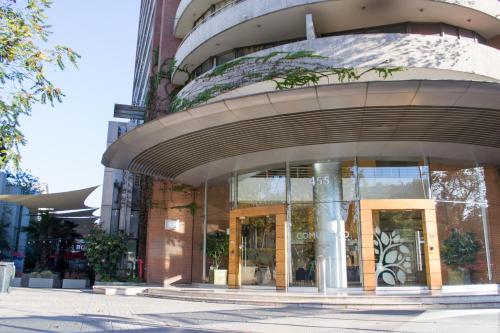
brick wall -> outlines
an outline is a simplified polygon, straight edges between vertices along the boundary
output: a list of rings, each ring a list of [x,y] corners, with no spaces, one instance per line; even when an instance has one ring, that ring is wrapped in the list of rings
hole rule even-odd
[[[489,230],[490,236],[491,253],[493,266],[493,277],[495,283],[500,283],[500,170],[495,167],[485,167],[485,173],[486,183],[488,203]]]
[[[200,241],[202,237],[200,233],[203,219],[201,205],[202,191],[198,189],[191,189],[187,188],[180,190],[170,181],[155,180],[153,184],[149,215],[147,238],[146,278],[148,282],[169,284],[176,283],[190,283],[201,279],[201,260]],[[165,230],[165,219],[180,219],[180,227],[175,231]],[[197,208],[194,218],[188,208],[176,208],[174,207],[189,205],[196,201]]]

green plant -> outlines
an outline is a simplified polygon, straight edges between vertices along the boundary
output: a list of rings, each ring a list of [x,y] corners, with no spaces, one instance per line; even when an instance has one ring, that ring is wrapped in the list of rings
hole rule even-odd
[[[8,231],[7,228],[9,227],[10,223],[6,222],[11,219],[11,209],[8,207],[4,207],[1,211],[0,218],[0,254],[2,250],[9,250],[10,248]]]
[[[473,234],[469,232],[461,233],[457,229],[453,229],[447,239],[443,243],[441,251],[441,255],[445,263],[450,266],[460,266],[471,265],[475,263],[477,253],[480,249],[480,244],[474,239]]]
[[[31,278],[40,278],[49,279],[53,278],[55,274],[52,271],[48,270],[43,270],[45,271],[36,272],[32,272],[30,275]]]
[[[70,247],[76,239],[81,236],[75,230],[77,224],[70,222],[54,218],[50,213],[44,213],[38,216],[38,220],[31,221],[27,227],[23,227],[22,231],[27,233],[28,242],[27,261],[34,265],[36,269],[43,269],[48,268],[48,257],[59,249],[58,255],[62,255],[68,247]],[[28,253],[30,257],[28,259]]]
[[[176,206],[175,206],[171,208],[178,209],[188,209],[190,213],[193,217],[195,216],[196,212],[199,207],[196,203],[197,202],[191,202],[191,203],[186,205]]]
[[[101,276],[101,280],[106,281],[111,281],[117,278],[118,269],[124,256],[127,252],[127,239],[123,231],[116,235],[109,234],[96,225],[91,230],[90,234],[85,238],[86,250],[86,256],[89,264],[97,274]]]
[[[55,69],[64,70],[66,60],[76,65],[77,60],[80,56],[69,47],[57,45],[49,47],[53,43],[48,43],[50,25],[46,21],[45,10],[51,7],[51,0],[8,0],[0,2],[0,90],[3,94],[0,94],[0,170],[11,161],[17,168],[20,160],[19,145],[25,145],[25,139],[23,134],[20,130],[20,117],[30,115],[34,105],[39,104],[61,102],[64,95],[61,89],[55,86],[46,75]]]
[[[212,265],[214,269],[218,269],[225,257],[227,257],[229,250],[229,237],[226,233],[218,231],[218,232],[211,233],[207,234],[207,244],[206,255],[212,259]]]

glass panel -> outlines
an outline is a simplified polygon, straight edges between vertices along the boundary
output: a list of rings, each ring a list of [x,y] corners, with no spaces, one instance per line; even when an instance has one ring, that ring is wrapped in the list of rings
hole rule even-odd
[[[293,204],[291,210],[292,232],[291,239],[292,277],[290,283],[293,286],[315,286],[315,238],[316,238],[313,204]]]
[[[467,165],[459,165],[443,164],[432,162],[430,166],[431,170],[431,187],[433,198],[439,201],[478,202],[486,202],[486,190],[484,174],[484,168]]]
[[[291,211],[292,230],[291,241],[292,277],[291,286],[314,286],[316,279],[316,257],[321,254],[325,257],[327,265],[327,288],[339,288],[361,286],[360,280],[359,231],[359,223],[358,210],[356,202],[324,202],[315,204],[293,204]]]
[[[433,35],[441,35],[441,28],[440,24],[430,23],[411,23],[410,25],[412,34]]]
[[[427,182],[427,167],[420,162],[402,161],[360,161],[358,170],[360,199],[424,199],[428,196],[426,194]]]
[[[483,219],[486,219],[485,212],[486,206],[472,203],[460,203],[438,202],[436,211],[437,215],[438,233],[440,248],[442,270],[443,284],[448,285],[478,284],[489,283],[488,274],[488,265],[485,246],[483,223]]]
[[[355,191],[355,170],[353,161],[345,161],[341,162],[333,162],[317,163],[290,167],[291,187],[291,200],[295,203],[311,203],[314,201],[313,188],[325,188],[337,186],[338,197],[334,201],[342,201],[353,200],[356,198]]]
[[[220,233],[225,234],[227,229],[229,228],[229,214],[231,206],[230,205],[230,181],[223,181],[215,183],[209,183],[207,194],[207,234]],[[210,266],[214,266],[213,259],[207,257],[207,265],[205,274],[208,278],[210,271]],[[222,258],[219,269],[227,269],[228,265],[228,257]],[[203,234],[203,221],[200,219],[201,231]],[[200,246],[202,250],[203,238],[201,238]]]
[[[275,285],[276,269],[276,221],[275,216],[264,216],[262,217],[255,217],[245,218],[242,222],[240,255],[242,263],[241,268],[241,277],[242,285],[261,285],[270,286]]]
[[[422,223],[422,211],[392,211],[381,210],[373,212],[374,224],[374,239],[377,286],[421,286],[426,285],[426,278],[424,242]]]
[[[286,202],[286,172],[284,168],[282,169],[277,169],[260,172],[249,173],[238,177],[238,207],[250,207],[283,204]]]

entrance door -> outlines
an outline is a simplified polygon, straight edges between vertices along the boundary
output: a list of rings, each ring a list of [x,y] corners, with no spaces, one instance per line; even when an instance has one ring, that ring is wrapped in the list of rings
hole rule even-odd
[[[423,211],[417,210],[374,210],[373,214],[375,266],[375,271],[377,286],[381,287],[388,286],[426,286],[425,247],[423,224]]]
[[[260,217],[248,217],[241,221],[241,239],[240,244],[241,272],[241,281],[242,285],[276,286],[276,216],[262,216]]]

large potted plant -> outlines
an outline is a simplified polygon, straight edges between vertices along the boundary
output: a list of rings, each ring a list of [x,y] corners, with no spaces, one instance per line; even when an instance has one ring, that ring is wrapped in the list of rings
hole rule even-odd
[[[110,282],[117,281],[119,267],[127,251],[127,245],[126,247],[127,238],[125,234],[121,232],[116,235],[109,234],[103,230],[98,226],[93,226],[89,235],[85,237],[86,251],[86,256],[89,264],[96,274],[96,278],[101,282]]]
[[[209,273],[209,282],[216,285],[226,285],[227,281],[227,269],[219,269],[225,257],[227,257],[229,249],[229,238],[227,234],[223,232],[218,231],[207,235],[207,255],[211,260],[211,265]]]
[[[448,284],[454,285],[471,284],[471,272],[470,268],[476,260],[476,255],[481,246],[474,238],[472,233],[468,232],[460,232],[456,229],[453,229],[448,238],[443,243],[441,251],[441,255],[447,266],[448,280]]]

